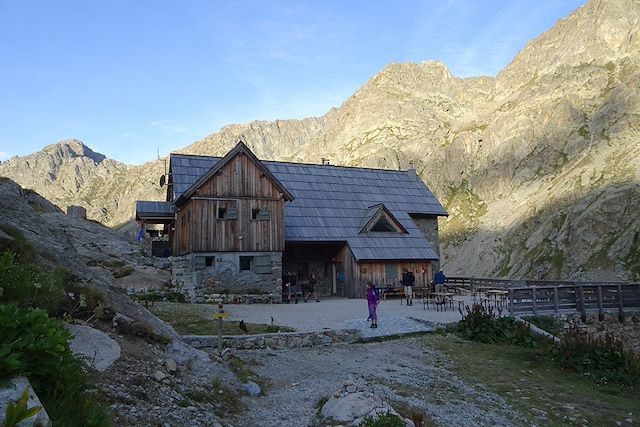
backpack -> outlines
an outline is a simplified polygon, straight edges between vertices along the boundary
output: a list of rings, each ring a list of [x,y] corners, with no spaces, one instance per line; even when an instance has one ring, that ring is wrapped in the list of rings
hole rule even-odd
[[[375,289],[374,287],[374,291],[376,296],[376,300],[379,301],[380,301],[380,289],[376,287]]]

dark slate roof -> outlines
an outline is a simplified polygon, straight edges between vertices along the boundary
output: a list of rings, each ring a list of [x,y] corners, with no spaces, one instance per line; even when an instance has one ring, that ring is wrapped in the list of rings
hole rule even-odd
[[[173,219],[175,210],[172,202],[144,201],[136,201],[136,220],[140,220],[146,218],[166,218]]]
[[[448,214],[425,184],[411,171],[398,171],[278,162],[261,161],[295,198],[293,202],[285,204],[285,241],[346,241],[357,260],[438,259],[437,253],[426,240],[408,213],[417,214],[443,216]],[[221,159],[213,157],[171,154],[170,163],[173,201],[179,197]],[[402,234],[378,232],[359,234],[362,227],[375,209],[374,205],[382,203],[408,232]]]

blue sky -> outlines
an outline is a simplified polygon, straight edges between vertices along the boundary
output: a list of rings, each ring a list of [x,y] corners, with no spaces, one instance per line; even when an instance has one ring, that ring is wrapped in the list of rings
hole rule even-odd
[[[0,161],[15,155],[26,155],[62,139],[77,138],[96,151],[128,164],[139,164],[189,144],[232,123],[317,116],[340,104],[388,63],[436,59],[446,63],[456,76],[496,75],[526,43],[583,4],[584,0],[529,0],[477,1],[473,0],[389,1],[368,0],[280,1],[174,1],[0,0]]]

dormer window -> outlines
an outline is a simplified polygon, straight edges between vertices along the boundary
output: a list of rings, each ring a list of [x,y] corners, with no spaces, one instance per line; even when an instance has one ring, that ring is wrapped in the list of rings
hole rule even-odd
[[[407,230],[403,226],[383,204],[380,204],[369,207],[369,211],[365,217],[365,223],[360,232],[361,233],[377,232],[388,233],[407,233]]]
[[[398,231],[385,217],[381,217],[370,230],[370,231],[377,232],[398,232]]]

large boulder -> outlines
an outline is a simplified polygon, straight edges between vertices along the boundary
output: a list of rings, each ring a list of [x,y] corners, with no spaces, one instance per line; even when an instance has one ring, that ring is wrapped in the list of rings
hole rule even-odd
[[[105,333],[101,331],[86,325],[69,324],[65,324],[65,327],[73,337],[70,343],[70,348],[74,355],[82,359],[88,366],[100,371],[104,371],[110,367],[121,355],[121,349],[118,343]]]

